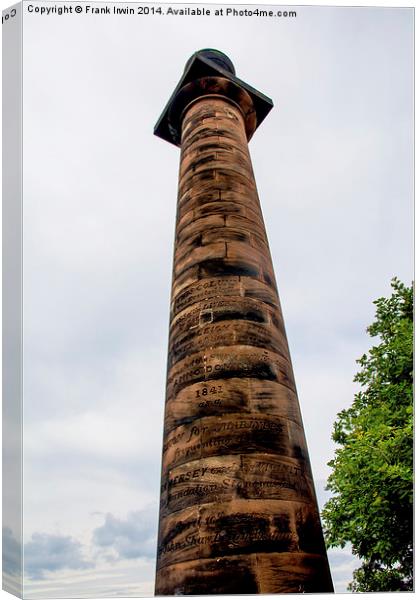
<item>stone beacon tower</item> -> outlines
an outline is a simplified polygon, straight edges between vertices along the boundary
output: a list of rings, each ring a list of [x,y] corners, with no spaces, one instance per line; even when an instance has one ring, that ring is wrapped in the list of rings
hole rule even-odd
[[[155,127],[155,135],[181,148],[171,306],[156,583],[156,595],[242,594],[333,591],[290,358],[273,268],[247,143],[272,106],[271,100],[236,77],[232,61],[220,51],[207,49],[195,53],[188,62],[181,79]]]

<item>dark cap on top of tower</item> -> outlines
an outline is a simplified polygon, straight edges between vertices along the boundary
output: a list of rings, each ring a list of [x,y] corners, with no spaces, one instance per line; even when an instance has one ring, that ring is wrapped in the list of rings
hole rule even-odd
[[[224,53],[219,50],[211,48],[206,48],[198,51],[193,54],[187,62],[185,67],[184,72],[188,70],[191,64],[195,59],[197,57],[203,58],[214,63],[223,69],[229,72],[233,75],[235,75],[235,69],[233,64],[229,57]]]
[[[180,147],[182,121],[185,107],[192,101],[209,93],[222,96],[235,103],[241,104],[240,99],[245,96],[248,98],[247,109],[245,116],[247,133],[249,139],[274,105],[271,99],[236,77],[235,67],[229,57],[218,49],[205,48],[194,53],[187,62],[182,76],[156,124],[154,130],[154,134],[175,145]],[[251,121],[253,122],[253,126],[247,126]]]

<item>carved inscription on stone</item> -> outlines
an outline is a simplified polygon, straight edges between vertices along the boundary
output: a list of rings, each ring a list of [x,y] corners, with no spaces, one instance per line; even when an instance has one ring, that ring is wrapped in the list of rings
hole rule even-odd
[[[216,507],[204,504],[199,512],[190,507],[180,511],[175,515],[162,518],[160,544],[158,548],[158,556],[162,566],[200,557],[207,558],[241,553],[246,548],[251,552],[298,552],[304,550],[300,545],[306,546],[306,537],[310,532],[310,536],[318,545],[322,538],[321,528],[315,522],[309,504],[296,504],[289,502],[282,503],[276,500],[267,499],[260,503],[260,510],[250,512],[247,500],[239,500],[227,504],[223,502]]]
[[[243,498],[250,499],[262,498],[312,502],[314,497],[309,474],[304,471],[300,460],[285,457],[281,460],[265,454],[254,454],[250,455],[231,455],[201,458],[168,470],[166,479],[161,482],[161,501],[162,515],[190,506],[196,505],[198,499],[203,503],[226,501]]]
[[[276,382],[249,378],[232,377],[232,378],[216,381],[200,382],[184,387],[175,395],[168,398],[165,419],[165,432],[168,432],[178,425],[189,422],[204,416],[226,414],[237,412],[244,414],[255,412],[283,417],[300,424],[301,420],[297,397],[295,392],[290,388]]]
[[[204,380],[209,381],[232,378],[238,376],[278,382],[294,390],[294,379],[290,363],[283,357],[276,353],[256,347],[243,346],[228,347],[218,347],[207,352],[198,352],[178,361],[168,372],[167,385],[167,394],[169,398],[191,383]]]

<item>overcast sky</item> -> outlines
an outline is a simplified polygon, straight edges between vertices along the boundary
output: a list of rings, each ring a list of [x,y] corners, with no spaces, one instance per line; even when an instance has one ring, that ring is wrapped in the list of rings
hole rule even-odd
[[[284,19],[201,17],[24,14],[24,249],[25,473],[24,520],[27,597],[102,596],[151,594],[153,589],[170,290],[179,149],[153,136],[153,127],[193,51],[215,46],[231,57],[239,77],[273,99],[274,107],[249,144],[270,244],[292,357],[314,477],[321,506],[328,495],[323,492],[334,450],[330,432],[338,412],[352,403],[357,359],[372,345],[365,331],[375,315],[372,300],[389,293],[393,275],[408,283],[412,280],[413,138],[413,13],[411,9],[296,7],[297,17]],[[344,592],[357,563],[348,551],[331,551],[330,558],[336,590]]]

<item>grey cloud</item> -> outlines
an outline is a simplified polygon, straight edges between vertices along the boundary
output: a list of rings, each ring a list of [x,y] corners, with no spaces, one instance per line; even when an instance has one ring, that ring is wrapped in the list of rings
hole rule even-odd
[[[324,506],[327,501],[331,496],[331,492],[326,489],[327,479],[315,479],[314,484],[315,485],[318,504],[320,511],[322,510]]]
[[[21,573],[21,568],[22,552],[20,543],[13,535],[12,530],[8,527],[3,527],[3,535],[2,539],[3,547],[3,572],[12,575],[16,575]]]
[[[352,558],[350,555],[352,553],[348,552],[338,551],[340,552],[330,552],[329,555],[329,559],[330,565],[333,569],[336,567],[341,567],[345,565],[349,565],[349,562],[351,562]]]
[[[24,548],[25,556],[25,569],[28,576],[33,579],[43,579],[45,576],[45,571],[57,571],[61,569],[87,569],[93,567],[94,563],[84,560],[82,552],[82,544],[70,536],[54,535],[36,532],[32,536],[30,541],[26,543]]]
[[[344,548],[331,548],[327,551],[329,563],[336,593],[348,592],[347,587],[352,580],[354,570],[360,566],[361,562],[359,558],[352,553],[352,548],[351,544],[346,544]],[[325,489],[327,483],[327,479],[315,479],[315,485],[319,509],[322,511],[324,506],[328,499],[332,496],[331,492]]]
[[[141,557],[150,558],[155,557],[156,545],[157,511],[153,511],[151,507],[142,511],[137,511],[129,513],[126,519],[120,519],[109,513],[105,517],[105,523],[101,526],[95,529],[93,533],[93,541],[95,545],[105,550],[110,550],[114,554],[107,554],[108,559],[118,558],[119,559],[132,559]]]
[[[347,544],[343,549],[339,548],[336,548],[328,550],[328,557],[334,584],[335,592],[338,593],[348,592],[348,586],[353,578],[353,573],[361,564],[360,559],[351,553],[351,545]]]

